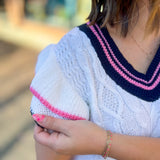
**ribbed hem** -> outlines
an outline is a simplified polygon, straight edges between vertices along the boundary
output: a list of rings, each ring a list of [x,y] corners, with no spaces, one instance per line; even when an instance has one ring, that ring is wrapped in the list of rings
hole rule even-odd
[[[85,118],[75,115],[65,112],[59,109],[52,105],[45,99],[32,87],[30,87],[30,90],[35,97],[38,98],[41,103],[51,111],[56,114],[62,117],[72,120],[87,120]]]

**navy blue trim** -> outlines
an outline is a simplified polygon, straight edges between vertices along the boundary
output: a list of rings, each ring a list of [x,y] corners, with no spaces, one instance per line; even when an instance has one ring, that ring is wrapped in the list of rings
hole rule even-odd
[[[155,56],[152,61],[146,73],[146,74],[141,73],[134,69],[130,63],[125,59],[123,55],[119,49],[110,35],[107,29],[106,28],[102,28],[101,30],[105,38],[106,38],[110,45],[112,49],[112,50],[117,58],[124,66],[128,70],[137,77],[138,77],[147,81],[151,78],[160,61],[160,45],[159,47],[155,55]]]
[[[102,33],[103,35],[105,38],[108,37],[108,39],[106,39],[109,44],[110,47],[114,54],[114,55],[123,66],[128,71],[133,75],[136,77],[141,79],[147,82],[148,81],[150,80],[154,73],[155,69],[158,65],[160,60],[160,46],[159,48],[156,55],[155,56],[149,67],[147,72],[146,75],[135,70],[129,62],[128,64],[128,62],[124,57],[118,48],[109,34],[108,31],[106,31],[106,35],[104,36],[103,31]],[[160,73],[160,69],[157,74],[158,75],[156,75],[151,83],[147,83],[143,82],[140,80],[138,80],[134,78],[124,71],[114,59],[107,46],[106,44],[106,46],[109,54],[112,58],[112,59],[117,66],[122,69],[125,74],[132,79],[133,79],[138,82],[142,84],[147,86],[151,86],[155,81],[158,77]],[[99,32],[96,26],[95,29],[99,34],[99,35],[103,41],[105,45],[105,40],[104,42],[103,38]],[[103,30],[105,29],[103,28],[101,29]],[[106,29],[105,30],[108,30]]]
[[[88,26],[87,24],[82,24],[84,25],[79,26],[79,29],[85,33],[88,37],[90,39],[91,43],[94,48],[101,63],[107,75],[109,75],[112,80],[113,80],[120,86],[125,90],[135,96],[146,101],[153,102],[151,101],[155,101],[160,98],[160,83],[152,90],[145,90],[141,88],[130,83],[119,74],[111,65],[106,56],[100,43],[97,38]],[[109,34],[106,28],[102,28],[101,30],[104,36],[108,42],[114,54],[123,66],[131,73],[135,76],[144,80],[147,81],[152,77],[154,72],[158,65],[160,61],[160,46],[153,60],[148,69],[146,74],[141,73],[135,70],[127,61],[123,56],[121,52],[120,52],[118,48]],[[135,81],[142,84],[146,86],[150,86],[155,82],[158,77],[159,73],[160,75],[160,70],[159,70],[152,83],[148,84],[146,84],[143,82],[141,82],[127,75],[129,77]],[[104,41],[95,25],[93,26],[101,38],[104,43],[107,50],[113,61],[119,66],[115,61],[110,52],[107,46]],[[125,72],[124,69],[123,72]]]

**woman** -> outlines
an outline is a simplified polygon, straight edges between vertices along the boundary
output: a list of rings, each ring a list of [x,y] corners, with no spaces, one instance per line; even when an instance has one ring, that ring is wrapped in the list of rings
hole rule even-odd
[[[31,86],[31,90],[34,95],[31,106],[31,112],[34,113],[33,118],[41,127],[36,126],[34,133],[36,144],[37,160],[69,160],[73,158],[76,160],[100,160],[104,158],[124,160],[153,160],[160,159],[160,155],[159,151],[160,145],[160,118],[160,49],[159,45],[160,41],[160,0],[125,0],[110,0],[98,1],[92,0],[92,9],[89,18],[89,23],[83,25],[75,28],[61,39],[62,40],[55,46],[51,45],[42,51],[39,57],[37,68],[37,72]]]

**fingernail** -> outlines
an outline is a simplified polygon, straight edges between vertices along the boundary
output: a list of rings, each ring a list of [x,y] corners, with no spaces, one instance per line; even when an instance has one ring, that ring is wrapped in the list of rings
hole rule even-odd
[[[32,116],[34,120],[38,122],[42,122],[45,117],[44,115],[34,114]]]

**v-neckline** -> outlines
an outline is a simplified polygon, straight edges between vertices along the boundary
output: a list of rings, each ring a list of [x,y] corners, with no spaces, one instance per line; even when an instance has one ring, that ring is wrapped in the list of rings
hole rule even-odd
[[[85,33],[88,37],[90,39],[91,43],[95,50],[103,68],[108,76],[114,81],[122,88],[133,95],[146,101],[154,101],[160,98],[160,46],[157,51],[157,52],[147,70],[146,74],[144,74],[134,69],[132,65],[127,61],[120,51],[112,38],[106,28],[100,28],[97,24],[93,25],[84,24],[84,25],[79,26],[79,29]]]
[[[101,30],[105,38],[108,42],[110,45],[111,49],[112,49],[114,54],[117,58],[118,59],[120,60],[124,67],[128,70],[133,74],[140,78],[145,79],[143,80],[149,81],[152,76],[160,63],[160,44],[151,62],[146,71],[146,73],[142,73],[134,68],[128,61],[124,56],[113,39],[110,34],[108,30],[106,29],[108,28],[102,28]],[[98,24],[97,27],[99,28]]]

